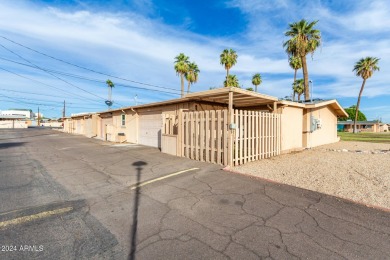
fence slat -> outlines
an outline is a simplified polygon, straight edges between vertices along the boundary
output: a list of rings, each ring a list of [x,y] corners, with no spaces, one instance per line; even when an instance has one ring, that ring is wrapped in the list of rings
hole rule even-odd
[[[243,133],[244,129],[243,122],[243,112],[241,109],[239,112],[239,130],[240,134],[239,147],[239,158],[238,163],[239,165],[243,164],[242,157],[243,159]]]
[[[189,123],[189,127],[188,125],[189,131],[190,146],[189,153],[189,157],[190,159],[194,159],[194,152],[193,154],[194,146],[194,126],[193,122],[194,118],[194,113],[192,112],[190,112]]]
[[[228,161],[228,143],[229,123],[227,110],[210,110],[212,111],[183,112],[179,118],[167,116],[164,120],[164,126],[162,130],[165,133],[173,133],[173,129],[177,127],[181,142],[180,149],[182,156],[201,161],[205,161],[218,164],[227,165]],[[233,166],[240,165],[248,162],[271,157],[280,154],[281,138],[281,116],[278,114],[273,114],[266,112],[239,110],[233,110],[233,121],[236,126],[235,136],[233,138],[232,155]],[[176,122],[177,118],[181,122],[178,126]]]
[[[243,120],[243,139],[242,137],[243,143],[243,153],[242,164],[246,163],[247,153],[247,139],[248,123],[247,124],[248,115],[247,111],[244,111]]]
[[[255,148],[256,152],[255,156],[255,160],[259,160],[259,111],[256,111],[255,119],[256,117],[255,123],[255,127],[256,125],[255,130],[256,135],[255,144]]]
[[[211,112],[211,162],[215,163],[215,142],[216,138],[215,121],[215,112],[213,109]]]
[[[228,134],[229,136],[228,129],[228,122],[229,124],[228,117],[228,111],[226,110],[221,111],[223,112],[223,149],[222,148],[223,154],[223,160],[222,164],[225,165],[229,164],[228,163]],[[233,149],[233,148],[234,147],[230,148]]]
[[[234,153],[234,166],[239,165],[238,159],[239,157],[239,123],[238,119],[239,117],[238,110],[234,110],[235,119],[234,122],[236,126],[235,136]]]
[[[216,148],[217,154],[217,163],[220,164],[221,162],[221,138],[222,140],[221,131],[221,110],[218,110],[217,113],[217,128],[216,126],[217,134],[217,150]]]
[[[204,161],[204,150],[203,152],[204,146],[205,135],[204,132],[204,112],[199,112],[199,122],[200,120],[199,126],[199,130],[200,128],[198,139],[199,137],[200,147],[199,153],[200,159],[199,157],[200,161]]]
[[[210,130],[209,113],[210,113],[209,111],[205,111],[205,125],[206,137],[205,144],[206,142],[205,149],[205,158],[206,162],[210,162]]]

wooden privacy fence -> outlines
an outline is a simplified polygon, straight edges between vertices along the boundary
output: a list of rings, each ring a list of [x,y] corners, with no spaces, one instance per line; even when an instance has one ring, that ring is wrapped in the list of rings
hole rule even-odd
[[[247,162],[258,160],[275,156],[280,154],[281,148],[281,114],[274,114],[266,112],[252,111],[234,110],[234,122],[236,129],[234,138],[233,153],[233,162],[234,166],[243,164]]]
[[[178,144],[179,146],[178,139],[178,116],[174,115],[167,114],[163,114],[162,117],[163,120],[161,138],[161,152],[177,156],[178,155]]]
[[[234,166],[243,164],[250,161],[258,160],[275,156],[280,154],[281,141],[280,137],[281,133],[281,118],[279,114],[274,114],[256,111],[252,111],[234,110],[232,130],[229,129],[228,110],[189,112],[182,112],[179,117],[178,130],[178,151],[180,150],[182,154],[177,154],[191,159],[224,165],[228,165],[228,157],[229,149],[231,149],[232,158],[231,160]],[[232,131],[232,147],[229,146],[229,137],[230,131]]]
[[[228,146],[227,142],[228,136],[228,110],[212,110],[210,111],[188,112],[182,112],[179,127],[179,133],[181,141],[182,156],[192,159],[202,161],[225,165],[228,165]]]

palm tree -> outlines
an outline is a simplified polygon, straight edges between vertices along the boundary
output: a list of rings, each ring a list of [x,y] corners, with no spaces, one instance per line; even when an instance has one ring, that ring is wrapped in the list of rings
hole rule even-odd
[[[174,68],[176,72],[176,74],[180,76],[181,80],[181,97],[185,96],[184,95],[184,77],[185,73],[187,73],[189,66],[189,57],[184,54],[185,53],[180,53],[179,55],[175,57],[175,62]]]
[[[112,89],[115,85],[114,84],[109,78],[106,82],[106,83],[108,87],[108,99],[105,103],[108,105],[108,109],[110,109],[113,103],[112,100]]]
[[[185,76],[188,82],[188,88],[187,93],[191,92],[190,91],[190,86],[198,81],[198,75],[200,72],[200,71],[196,63],[194,62],[192,62],[188,64],[188,70],[185,74]]]
[[[291,56],[298,56],[301,60],[304,79],[304,88],[305,86],[304,94],[306,100],[310,99],[309,83],[308,76],[308,72],[306,59],[306,55],[310,52],[313,56],[315,50],[319,47],[321,42],[321,38],[320,31],[314,28],[318,21],[308,22],[304,18],[301,21],[289,24],[289,31],[285,32],[285,36],[292,37],[282,45],[286,48],[286,52]]]
[[[297,69],[298,70],[302,68],[302,63],[300,57],[295,56],[291,56],[289,59],[289,64],[292,69],[294,69],[294,81],[292,82],[295,82],[297,73]]]
[[[356,76],[359,76],[363,78],[363,82],[360,90],[356,107],[356,109],[354,121],[354,131],[352,132],[356,133],[356,125],[361,97],[367,79],[371,77],[373,75],[374,71],[379,71],[380,68],[378,66],[379,58],[373,57],[367,57],[359,60],[355,65],[353,71],[357,72],[356,73]]]
[[[228,75],[226,80],[224,82],[224,87],[236,87],[240,88],[239,82],[236,76],[237,75]]]
[[[295,95],[296,93],[298,97],[298,101],[300,101],[300,98],[302,94],[303,94],[305,89],[304,86],[304,81],[303,79],[299,79],[294,81],[292,89],[293,89],[293,99],[295,102]]]
[[[226,49],[221,53],[220,57],[220,61],[221,65],[224,65],[227,72],[226,79],[228,79],[229,73],[230,68],[236,64],[238,56],[237,55],[235,51],[231,49]]]
[[[253,75],[252,79],[252,83],[255,87],[255,92],[257,92],[257,88],[259,84],[260,85],[262,83],[262,79],[260,73],[256,73],[258,74]]]

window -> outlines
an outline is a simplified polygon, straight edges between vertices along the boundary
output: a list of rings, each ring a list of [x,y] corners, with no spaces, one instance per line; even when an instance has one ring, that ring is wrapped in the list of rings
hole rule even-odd
[[[121,116],[121,126],[124,127],[126,123],[126,116],[127,115],[123,114]]]

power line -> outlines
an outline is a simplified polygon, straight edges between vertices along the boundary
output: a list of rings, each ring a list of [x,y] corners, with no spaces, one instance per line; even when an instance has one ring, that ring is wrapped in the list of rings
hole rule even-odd
[[[62,108],[63,104],[60,102],[57,103],[62,104],[57,106],[52,104],[48,104],[32,102],[24,101],[17,98],[10,97],[6,96],[0,94],[1,97],[4,97],[12,100],[0,100],[0,101],[5,102],[15,103],[20,104],[20,103],[32,105],[42,106],[54,108]],[[72,106],[67,106],[67,108],[87,109],[95,110],[102,109],[99,107],[90,107]]]
[[[57,107],[55,106],[50,104],[50,105],[45,104],[41,103],[37,103],[24,101],[17,98],[10,97],[0,94],[0,96],[13,100],[14,100],[20,103],[30,104],[34,105],[38,105],[50,107]],[[8,100],[4,100],[2,101],[6,101]]]
[[[65,76],[72,77],[84,80],[100,83],[105,83],[106,81],[98,79],[92,79],[84,76],[68,73],[54,70],[48,69],[46,69],[44,70],[48,71],[52,73],[59,74]],[[175,95],[181,95],[179,94],[166,91],[153,89],[128,85],[117,83],[114,84],[117,86],[119,86],[127,88],[131,88],[136,89],[145,90],[163,93]],[[15,61],[2,57],[0,57],[0,59],[4,60],[21,65],[33,68],[37,69],[36,68],[36,67],[23,63]]]
[[[1,66],[0,69],[1,69],[17,76],[23,78],[36,82],[49,87],[54,88],[63,92],[66,93],[73,95],[73,96],[69,98],[83,100],[87,99],[97,103],[101,104],[101,102],[91,98],[82,96],[78,94],[73,93],[45,83],[38,80],[33,79],[19,74],[3,68]],[[41,94],[28,92],[19,91],[2,89],[2,90],[16,92],[24,93],[29,94],[47,96],[64,98],[63,96],[58,96]],[[80,96],[78,97],[73,97],[75,96]],[[31,66],[29,65],[25,64],[28,66]]]
[[[64,63],[72,66],[86,70],[92,72],[102,75],[108,76],[109,77],[119,79],[121,80],[130,82],[147,86],[155,87],[165,89],[177,91],[180,91],[178,90],[173,88],[169,88],[151,84],[136,81],[120,77],[115,76],[110,74],[101,72],[91,69],[72,63],[55,57],[29,47],[22,44],[14,41],[4,36],[0,35],[0,37],[8,41],[27,49],[50,58]]]
[[[20,91],[5,89],[0,89],[0,91],[5,91],[10,92],[21,93],[35,95],[51,97],[55,97],[63,99],[65,97],[63,96],[51,95],[39,93],[29,92],[24,91]],[[85,98],[73,97],[72,97],[72,99],[76,99],[83,100],[84,102]],[[2,69],[1,66],[0,69]]]
[[[38,93],[30,92],[19,91],[4,89],[0,89],[0,91],[6,91],[18,93],[23,93],[35,95],[53,97],[57,97],[62,99],[65,97],[61,96],[47,95]],[[72,105],[77,105],[77,103],[71,103],[67,102],[68,106],[66,107],[73,108],[90,108],[103,109],[101,108],[105,105],[101,104],[102,107],[94,106],[74,106]],[[62,102],[62,100],[60,101],[56,101],[40,100],[28,98],[23,98],[19,97],[17,98],[23,99],[30,100],[28,101],[49,102],[53,102],[55,103]],[[6,95],[1,95],[4,96]],[[6,97],[8,97],[7,95]],[[11,98],[10,96],[9,98]],[[69,105],[70,103],[70,107]]]
[[[87,99],[96,102],[101,103],[101,102],[91,98],[82,96],[78,94],[67,91],[62,89],[45,83],[28,77],[24,76],[6,69],[5,69],[1,67],[0,68],[1,69],[5,71],[15,75],[19,77],[27,79],[41,84],[47,86],[61,91],[65,93],[80,97],[80,99],[84,100]],[[34,67],[27,64],[25,65],[32,67]],[[1,56],[0,58],[1,60]]]
[[[33,65],[33,67],[34,67],[47,73],[71,86],[75,87],[80,90],[90,94],[91,95],[95,96],[101,99],[105,100],[104,98],[97,95],[93,93],[83,89],[61,78],[40,67],[26,59],[20,55],[9,49],[4,46],[5,45],[0,44],[0,46],[27,62]]]

